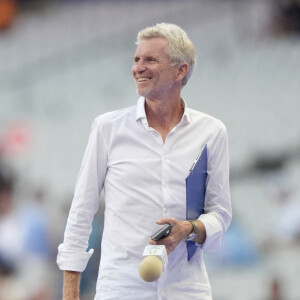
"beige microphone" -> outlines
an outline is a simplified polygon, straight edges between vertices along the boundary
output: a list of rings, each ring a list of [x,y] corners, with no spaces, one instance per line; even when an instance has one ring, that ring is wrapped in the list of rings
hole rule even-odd
[[[143,255],[144,258],[140,264],[139,269],[139,274],[141,278],[145,281],[150,282],[156,281],[161,275],[166,265],[167,265],[168,259],[166,248],[164,245],[147,245],[144,250]]]

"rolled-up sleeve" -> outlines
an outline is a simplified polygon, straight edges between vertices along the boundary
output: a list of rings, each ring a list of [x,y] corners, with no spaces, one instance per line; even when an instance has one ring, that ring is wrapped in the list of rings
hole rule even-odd
[[[204,214],[200,215],[199,220],[202,221],[206,229],[206,241],[200,246],[203,250],[212,251],[216,251],[221,247],[222,237],[227,230],[231,222],[232,216],[232,210],[230,197],[229,174],[229,164],[228,145],[227,132],[225,127],[223,124],[220,128],[210,148],[208,160],[208,171],[206,192]]]
[[[88,242],[92,229],[92,222],[95,214],[99,207],[99,200],[104,181],[107,168],[107,147],[105,142],[103,130],[101,128],[99,120],[97,118],[93,123],[87,146],[84,155],[81,167],[76,182],[74,195],[66,226],[63,243],[58,246],[57,263],[60,269],[64,270],[81,272],[85,269],[89,259],[93,253],[92,249],[87,252],[88,246]]]
[[[95,250],[91,249],[87,252],[64,249],[64,244],[60,244],[58,248],[57,264],[61,270],[68,270],[73,271],[80,272],[84,271],[86,267],[88,262],[94,251]]]

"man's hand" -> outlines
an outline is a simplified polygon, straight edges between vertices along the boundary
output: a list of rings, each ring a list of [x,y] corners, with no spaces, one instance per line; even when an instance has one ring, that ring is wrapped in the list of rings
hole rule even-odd
[[[149,243],[153,245],[165,245],[168,255],[176,248],[178,244],[188,236],[193,230],[191,223],[188,221],[181,221],[174,218],[164,218],[157,221],[156,223],[160,225],[167,224],[172,224],[173,226],[170,233],[167,237],[160,240],[155,241],[150,238]],[[197,228],[197,235],[193,241],[194,241],[200,244],[204,243],[206,236],[206,232],[204,224],[200,220],[195,220],[194,222]]]
[[[80,274],[79,272],[68,271],[64,271],[64,278],[63,295],[63,299],[61,300],[80,300],[79,294]]]

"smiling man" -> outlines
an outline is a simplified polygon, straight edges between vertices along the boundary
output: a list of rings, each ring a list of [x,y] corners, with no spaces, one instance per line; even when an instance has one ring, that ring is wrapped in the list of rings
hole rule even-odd
[[[222,122],[203,113],[190,109],[181,96],[181,90],[191,76],[196,59],[195,48],[185,32],[176,25],[162,23],[139,32],[132,70],[132,74],[136,82],[137,92],[140,96],[137,105],[101,115],[94,121],[78,178],[65,232],[64,241],[59,247],[57,261],[60,269],[64,271],[63,300],[79,300],[80,274],[85,268],[93,251],[86,252],[93,218],[98,208],[100,191],[105,190],[105,219],[101,250],[101,258],[95,300],[156,300],[184,299],[212,300],[212,293],[203,259],[203,250],[215,250],[220,247],[222,238],[231,221],[227,136],[226,129]],[[186,186],[185,179],[189,176],[190,168],[205,145],[207,150],[207,174],[205,196],[204,213],[193,220],[186,220]],[[144,248],[147,243],[165,245],[169,256],[167,266],[159,279],[152,283],[145,282],[139,277],[138,270]],[[168,236],[158,241],[149,240],[149,236],[157,229],[157,224],[172,224],[173,228]],[[187,241],[192,242],[198,247],[193,256],[188,260]]]

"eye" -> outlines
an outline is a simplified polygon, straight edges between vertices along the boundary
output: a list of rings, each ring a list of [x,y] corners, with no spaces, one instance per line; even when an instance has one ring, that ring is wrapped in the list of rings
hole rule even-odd
[[[157,60],[156,59],[152,57],[147,57],[146,56],[145,61],[149,62],[153,62]]]

